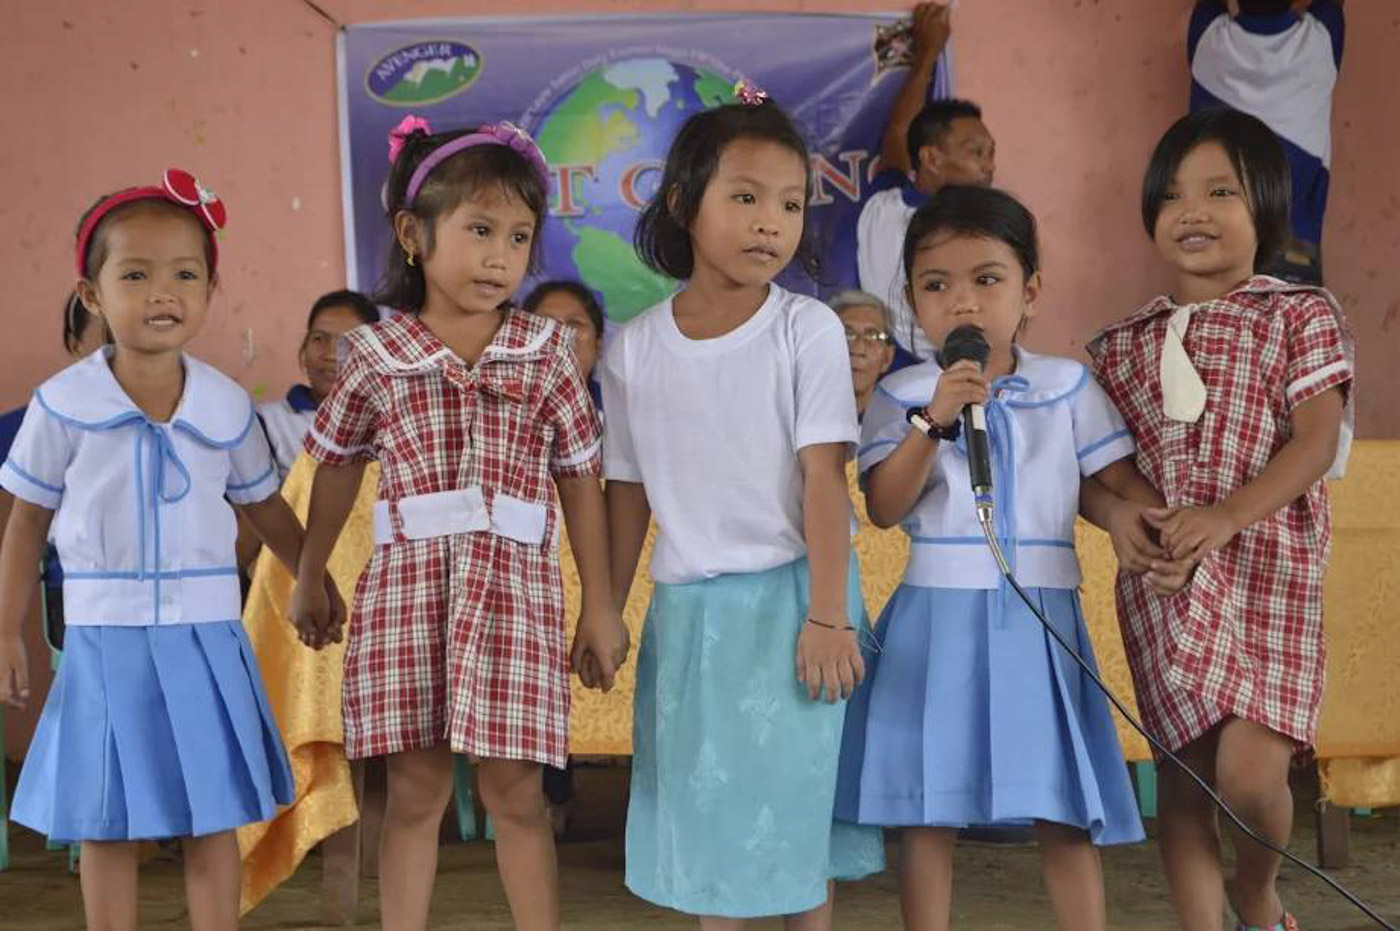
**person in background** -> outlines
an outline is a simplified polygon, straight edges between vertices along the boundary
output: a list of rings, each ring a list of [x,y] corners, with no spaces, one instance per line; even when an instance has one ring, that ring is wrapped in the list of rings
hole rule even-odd
[[[850,364],[858,416],[862,416],[875,391],[876,383],[888,371],[894,360],[893,324],[888,306],[874,295],[856,290],[848,290],[831,297],[829,304],[843,324],[850,357]]]
[[[594,374],[603,337],[605,316],[602,305],[593,292],[580,282],[556,278],[537,285],[524,300],[522,309],[554,320],[570,329],[574,333],[573,349],[596,406],[600,403],[599,389]],[[571,759],[565,768],[546,766],[543,773],[544,792],[549,804],[551,827],[557,839],[566,833],[574,790],[574,765]],[[567,577],[576,576],[577,571],[567,539],[561,539],[559,552],[562,569]]]
[[[1322,285],[1321,236],[1330,178],[1332,100],[1343,53],[1345,26],[1342,0],[1229,0],[1199,0],[1192,14],[1186,44],[1191,72],[1190,110],[1224,106],[1243,111],[1261,119],[1282,141],[1291,176],[1290,241],[1263,272],[1299,284]]]
[[[294,385],[282,399],[259,405],[258,414],[272,446],[280,479],[284,480],[300,452],[318,407],[334,385],[338,369],[336,347],[342,335],[357,326],[375,323],[379,318],[378,308],[363,294],[350,290],[339,290],[322,295],[313,305],[308,315],[306,331],[299,350],[299,363],[308,383]]]
[[[880,297],[891,307],[896,351],[893,369],[930,358],[932,349],[916,323],[906,295],[900,256],[905,233],[915,208],[947,184],[991,185],[994,176],[995,144],[976,103],[955,99],[928,100],[937,62],[951,35],[950,7],[935,3],[919,3],[913,11],[914,59],[905,83],[897,95],[882,141],[881,158],[884,169],[874,182],[874,190],[862,210],[857,224],[856,243],[860,289]]]
[[[601,402],[599,390],[593,375],[603,340],[605,315],[603,307],[596,295],[584,285],[576,281],[557,279],[541,283],[532,290],[522,304],[524,310],[553,319],[569,328],[574,334],[574,352],[580,367],[588,381],[589,389],[596,406]]]

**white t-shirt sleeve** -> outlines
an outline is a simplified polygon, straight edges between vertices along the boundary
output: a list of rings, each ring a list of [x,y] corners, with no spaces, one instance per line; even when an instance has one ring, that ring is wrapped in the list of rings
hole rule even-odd
[[[280,479],[266,434],[250,409],[250,424],[239,441],[229,449],[230,469],[225,492],[229,501],[237,505],[249,505],[263,501],[277,493],[280,486]]]
[[[866,410],[862,425],[858,457],[858,469],[863,475],[890,455],[912,428],[906,418],[906,409],[895,396],[877,385]]]
[[[902,265],[902,244],[907,224],[902,201],[898,189],[879,193],[871,197],[862,210],[857,224],[857,251],[860,288],[890,304],[897,302],[903,284]]]
[[[624,363],[625,336],[620,336],[608,348],[599,367],[603,406],[606,422],[603,434],[603,473],[606,480],[640,483],[642,478],[633,442],[627,408],[624,377],[621,371]]]
[[[70,429],[47,411],[36,394],[31,400],[9,454],[0,471],[0,485],[19,499],[50,510],[57,510],[64,495],[65,474],[75,452]]]
[[[1086,370],[1080,389],[1070,398],[1075,447],[1081,475],[1090,476],[1119,460],[1134,455],[1135,447],[1131,434],[1122,417],[1105,392]]]
[[[796,401],[795,407],[794,450],[825,443],[856,444],[859,434],[847,343],[838,317],[825,305],[812,301],[797,309],[794,329],[797,336],[794,361]]]

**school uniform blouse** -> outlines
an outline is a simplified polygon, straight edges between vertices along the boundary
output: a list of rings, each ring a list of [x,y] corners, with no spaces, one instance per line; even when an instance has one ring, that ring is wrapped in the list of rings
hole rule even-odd
[[[0,470],[0,485],[21,499],[56,512],[50,532],[64,566],[65,622],[69,625],[140,626],[237,620],[242,610],[234,547],[237,523],[229,504],[254,504],[277,493],[278,477],[264,433],[256,428],[252,400],[239,385],[210,366],[185,355],[185,389],[171,421],[153,422],[126,396],[109,367],[109,349],[95,353],[49,379],[34,394],[11,452]]]
[[[993,397],[986,409],[994,472],[997,535],[1020,583],[1027,587],[1074,588],[1081,579],[1073,543],[1081,480],[1134,453],[1134,445],[1122,418],[1084,365],[1072,360],[1035,354],[1018,348],[1016,373],[993,381]],[[978,522],[971,491],[964,433],[956,442],[940,442],[924,491],[901,525],[912,541],[904,581],[914,587],[996,589],[1002,579]],[[912,428],[905,418],[908,408],[928,404],[942,371],[934,361],[900,370],[879,383],[864,418],[858,463],[862,476],[888,457]]]
[[[279,481],[284,481],[303,448],[305,439],[315,420],[318,405],[308,386],[299,384],[292,387],[283,398],[257,406],[257,413],[271,446],[279,476]]]

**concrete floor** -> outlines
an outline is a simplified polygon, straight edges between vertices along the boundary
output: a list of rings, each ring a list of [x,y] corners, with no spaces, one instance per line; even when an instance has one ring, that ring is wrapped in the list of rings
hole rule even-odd
[[[631,896],[622,884],[623,850],[621,834],[625,804],[625,769],[581,768],[570,833],[559,849],[565,926],[569,929],[694,929],[693,919],[653,907]],[[1033,847],[1001,848],[968,845],[960,849],[955,882],[955,929],[1020,931],[1053,927]],[[51,931],[83,927],[77,879],[66,873],[63,853],[45,851],[39,837],[12,825],[13,866],[0,876],[0,929]],[[451,843],[443,848],[435,895],[432,927],[507,931],[511,926],[489,843]],[[1110,927],[1127,931],[1165,931],[1174,927],[1154,846],[1147,844],[1105,851],[1105,871],[1109,892]],[[1393,922],[1400,922],[1400,815],[1393,810],[1378,817],[1352,820],[1352,865],[1335,877],[1376,906]],[[321,927],[319,861],[313,855],[296,876],[244,920],[245,929],[301,929]],[[1300,870],[1285,868],[1282,891],[1305,931],[1359,931],[1372,927],[1362,915]],[[897,883],[892,871],[872,879],[839,887],[836,926],[841,929],[898,928]],[[155,859],[142,870],[142,928],[155,929],[185,928],[181,867],[171,859]],[[1300,797],[1293,852],[1311,860],[1315,853],[1310,801]],[[364,881],[359,927],[377,927],[375,881]],[[777,928],[778,921],[752,922],[752,928]]]

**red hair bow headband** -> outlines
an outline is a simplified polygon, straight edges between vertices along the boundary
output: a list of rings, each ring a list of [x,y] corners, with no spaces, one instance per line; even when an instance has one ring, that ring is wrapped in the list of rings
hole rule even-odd
[[[218,253],[216,234],[225,227],[227,219],[226,209],[217,195],[202,186],[191,173],[172,167],[164,173],[161,185],[128,189],[104,198],[86,217],[78,233],[76,253],[76,270],[79,277],[86,275],[86,261],[93,234],[101,221],[115,209],[138,200],[161,199],[191,210],[200,221],[208,234],[211,250],[211,274],[216,270]]]

